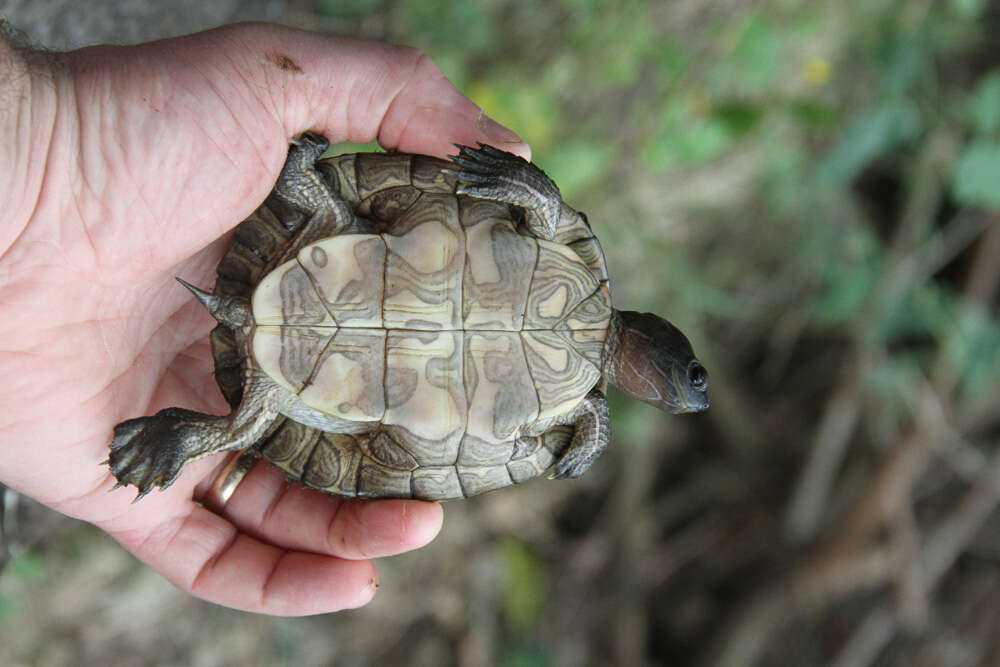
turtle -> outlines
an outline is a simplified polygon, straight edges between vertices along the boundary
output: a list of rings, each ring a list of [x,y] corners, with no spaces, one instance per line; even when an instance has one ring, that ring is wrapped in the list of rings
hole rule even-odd
[[[565,204],[555,183],[535,164],[489,145],[463,146],[448,160],[406,153],[362,153],[325,157],[328,140],[308,133],[291,142],[286,162],[269,198],[235,230],[235,238],[220,264],[212,293],[180,280],[219,322],[211,336],[218,383],[233,411],[224,417],[174,407],[116,425],[107,462],[119,485],[135,485],[139,499],[153,488],[168,488],[189,461],[224,450],[251,450],[285,472],[289,482],[346,497],[440,500],[467,497],[525,481],[548,471],[553,478],[579,478],[610,443],[607,383],[635,398],[674,414],[708,409],[708,375],[682,331],[658,315],[613,309],[605,257],[585,215]]]

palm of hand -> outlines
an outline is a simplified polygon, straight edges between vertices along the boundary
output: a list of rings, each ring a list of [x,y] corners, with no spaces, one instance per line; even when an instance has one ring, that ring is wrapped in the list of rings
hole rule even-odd
[[[361,57],[365,48],[402,59],[410,79],[370,78],[365,91],[370,109],[360,109],[363,127],[344,121],[365,70],[348,79],[348,93],[317,116],[310,93],[276,99],[272,91],[300,74],[274,65],[265,47],[252,49],[244,27],[188,38],[134,49],[127,61],[108,48],[82,52],[71,67],[53,78],[57,98],[74,100],[72,110],[54,105],[53,137],[30,220],[14,230],[16,238],[0,257],[0,371],[9,389],[0,398],[0,479],[69,515],[94,522],[182,588],[233,607],[287,614],[312,613],[365,603],[374,592],[376,573],[367,559],[421,546],[438,531],[441,513],[438,505],[408,501],[357,502],[286,486],[281,473],[258,465],[219,515],[192,501],[206,490],[221,457],[193,462],[170,488],[133,505],[128,489],[107,493],[115,481],[104,465],[114,423],[175,405],[220,414],[229,410],[215,386],[207,337],[214,320],[170,277],[179,276],[204,287],[213,284],[215,267],[229,240],[223,235],[264,200],[284,160],[288,137],[312,127],[333,136],[363,141],[377,135],[383,144],[421,152],[444,152],[449,144],[430,135],[465,141],[483,137],[474,106],[455,92],[428,61],[412,53],[375,45],[340,44],[341,60]],[[315,72],[331,54],[308,49],[321,39],[295,33],[297,68]],[[248,86],[246,71],[254,72],[260,87]],[[264,31],[267,38],[289,37],[282,32]]]

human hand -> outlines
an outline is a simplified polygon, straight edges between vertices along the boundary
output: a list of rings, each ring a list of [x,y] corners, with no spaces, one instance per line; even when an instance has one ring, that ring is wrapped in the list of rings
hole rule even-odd
[[[135,47],[94,47],[62,55],[17,54],[0,41],[0,190],[5,205],[0,226],[0,481],[66,514],[96,524],[179,587],[201,597],[235,608],[286,615],[318,613],[362,605],[373,596],[378,576],[369,559],[421,547],[438,533],[442,518],[440,505],[415,501],[360,501],[340,499],[286,484],[282,474],[269,466],[258,465],[218,514],[194,501],[206,492],[223,458],[217,455],[191,464],[172,486],[133,505],[134,489],[110,490],[116,481],[103,465],[115,423],[172,406],[222,413],[229,411],[214,383],[208,337],[215,320],[172,279],[179,275],[206,286],[229,240],[223,236],[264,201],[282,166],[290,139],[312,129],[335,141],[378,141],[386,148],[443,156],[457,143],[487,142],[528,157],[528,147],[461,96],[426,57],[410,49],[328,37],[267,25],[241,25]]]

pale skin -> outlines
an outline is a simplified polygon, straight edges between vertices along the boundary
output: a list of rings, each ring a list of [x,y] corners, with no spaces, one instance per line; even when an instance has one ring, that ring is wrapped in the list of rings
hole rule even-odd
[[[53,57],[15,51],[0,39],[0,288],[0,481],[63,513],[95,524],[180,588],[205,599],[239,609],[281,615],[315,614],[363,605],[374,596],[379,576],[370,560],[423,546],[438,533],[443,518],[440,505],[415,501],[352,501],[285,484],[282,474],[262,463],[253,469],[224,508],[214,513],[200,504],[226,454],[194,461],[170,488],[133,505],[134,489],[118,488],[104,461],[115,423],[174,405],[223,415],[229,411],[214,382],[207,336],[215,321],[172,277],[210,286],[230,230],[260,204],[273,186],[286,156],[289,140],[311,129],[336,141],[377,142],[388,149],[442,156],[454,151],[453,144],[488,143],[530,158],[528,147],[459,94],[429,59],[412,49],[327,37],[272,26],[243,25],[135,47],[95,47]]]

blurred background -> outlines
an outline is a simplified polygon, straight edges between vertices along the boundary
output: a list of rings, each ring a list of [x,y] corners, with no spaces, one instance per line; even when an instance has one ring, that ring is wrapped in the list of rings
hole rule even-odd
[[[100,532],[5,491],[0,586],[0,664],[7,665],[561,665],[885,665],[968,666],[1000,663],[1000,0],[845,0],[823,4],[804,0],[587,0],[452,2],[437,0],[333,0],[64,3],[0,1],[0,13],[40,45],[59,49],[100,42],[129,43],[247,18],[419,46],[488,114],[518,131],[573,206],[587,213],[607,255],[617,306],[663,313],[687,333],[711,374],[712,409],[703,415],[672,417],[613,393],[614,445],[581,481],[539,481],[445,506],[445,527],[435,542],[418,552],[379,561],[382,589],[362,610],[306,619],[275,619],[231,611],[182,595]]]

